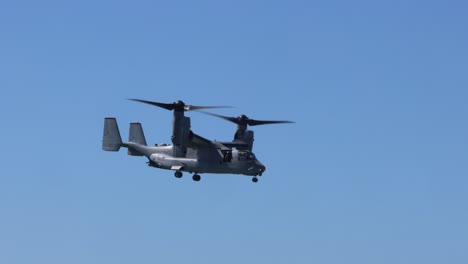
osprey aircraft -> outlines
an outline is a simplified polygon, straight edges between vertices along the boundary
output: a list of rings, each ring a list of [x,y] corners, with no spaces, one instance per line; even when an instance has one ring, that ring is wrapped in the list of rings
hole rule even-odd
[[[175,178],[181,178],[184,172],[191,173],[193,181],[201,181],[200,173],[233,174],[251,176],[254,183],[258,181],[258,176],[262,176],[266,168],[256,157],[253,152],[254,132],[248,129],[249,126],[284,123],[294,123],[290,121],[269,120],[271,121],[251,119],[244,115],[237,117],[229,117],[206,112],[202,112],[237,124],[237,128],[232,141],[212,141],[194,133],[190,128],[190,118],[185,116],[185,111],[199,110],[217,108],[223,108],[223,106],[199,106],[187,105],[180,100],[173,103],[162,103],[137,99],[128,99],[130,100],[159,107],[173,112],[172,134],[171,138],[172,144],[165,144],[148,146],[140,123],[130,123],[129,138],[127,142],[122,141],[116,119],[112,117],[105,117],[102,146],[103,151],[118,151],[122,147],[127,148],[129,156],[145,156],[148,160],[147,164],[151,167],[174,171]]]

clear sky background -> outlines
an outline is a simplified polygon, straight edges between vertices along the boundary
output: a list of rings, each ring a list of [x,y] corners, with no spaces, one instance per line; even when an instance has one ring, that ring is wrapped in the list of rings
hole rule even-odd
[[[468,21],[466,1],[321,1],[46,1],[1,1],[0,6],[0,116],[1,120],[0,185],[0,263],[18,264],[41,263],[226,263],[468,263]],[[128,136],[128,122],[141,121],[149,143],[170,143],[172,117],[169,111],[130,101],[126,98],[138,98],[169,103],[181,99],[193,105],[231,105],[237,108],[215,110],[219,114],[234,116],[245,114],[253,118],[294,120],[297,124],[255,127],[255,154],[268,168],[257,184],[243,176],[203,174],[201,182],[193,182],[188,174],[177,180],[172,172],[147,167],[145,157],[128,157],[125,151],[114,153],[101,151],[103,117],[117,117],[123,138]],[[230,140],[236,125],[191,111],[192,130],[209,139]]]

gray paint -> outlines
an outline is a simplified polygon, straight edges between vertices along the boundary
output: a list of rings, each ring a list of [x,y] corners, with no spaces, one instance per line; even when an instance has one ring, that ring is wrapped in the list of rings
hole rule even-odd
[[[186,146],[182,146],[186,150],[183,157],[174,155],[176,149],[180,147],[176,145],[147,146],[141,124],[137,123],[130,124],[129,142],[122,142],[119,129],[115,118],[106,118],[104,124],[103,142],[102,149],[106,151],[117,151],[122,147],[127,148],[129,155],[138,156],[144,156],[148,158],[148,163],[150,166],[162,169],[183,171],[197,174],[202,173],[239,174],[254,176],[260,176],[265,171],[265,167],[256,159],[254,154],[248,150],[237,149],[228,147],[220,142],[208,140],[190,131],[188,136],[183,140]],[[230,152],[233,158],[227,161],[224,156]],[[245,146],[245,144],[237,144],[239,146]],[[236,145],[235,141],[232,145]]]

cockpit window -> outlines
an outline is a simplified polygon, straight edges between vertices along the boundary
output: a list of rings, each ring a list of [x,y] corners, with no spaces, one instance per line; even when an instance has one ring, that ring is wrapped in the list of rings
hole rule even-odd
[[[244,152],[239,152],[238,155],[238,159],[239,161],[246,160],[246,153]]]
[[[254,154],[250,152],[239,152],[238,155],[238,160],[254,160],[256,159]]]

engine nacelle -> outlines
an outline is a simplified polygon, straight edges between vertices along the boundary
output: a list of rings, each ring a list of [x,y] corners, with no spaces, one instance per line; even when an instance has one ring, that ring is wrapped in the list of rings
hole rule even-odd
[[[235,134],[234,137],[234,142],[242,142],[247,144],[248,146],[248,150],[251,151],[252,151],[254,139],[254,132],[255,131],[238,129]]]
[[[190,135],[190,118],[184,116],[180,116],[182,117],[174,118],[173,123],[173,133],[171,137],[171,139],[174,145],[181,145],[186,146],[190,144],[189,133]]]

